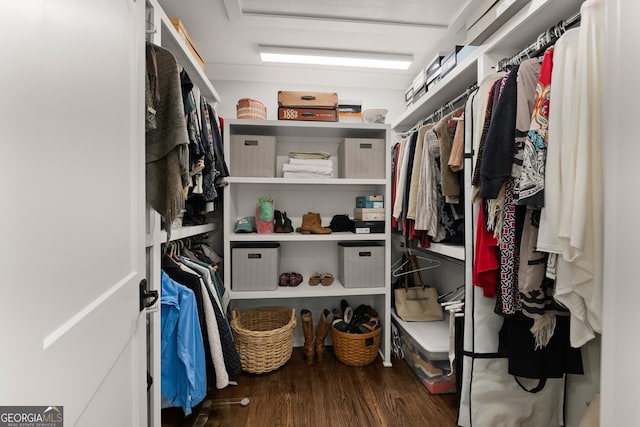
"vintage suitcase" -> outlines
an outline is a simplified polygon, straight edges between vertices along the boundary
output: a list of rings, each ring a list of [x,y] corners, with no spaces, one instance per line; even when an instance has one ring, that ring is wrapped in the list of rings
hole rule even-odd
[[[278,107],[278,120],[319,121],[334,122],[338,121],[338,116],[337,109],[302,108],[294,107]]]
[[[329,109],[337,109],[338,105],[338,97],[337,93],[321,92],[308,92],[286,91],[278,91],[278,107],[303,107]]]

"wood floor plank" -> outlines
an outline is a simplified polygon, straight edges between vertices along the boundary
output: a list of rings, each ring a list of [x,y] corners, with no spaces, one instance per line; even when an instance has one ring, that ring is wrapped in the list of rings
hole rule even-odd
[[[206,427],[381,427],[389,426],[398,427],[426,426],[431,427],[451,427],[456,425],[457,410],[455,394],[432,395],[424,387],[404,360],[393,360],[393,368],[384,367],[379,359],[367,367],[349,367],[338,361],[329,347],[325,353],[325,362],[306,365],[300,348],[295,348],[291,359],[281,368],[273,372],[257,375],[243,373],[237,380],[239,386],[230,386],[222,390],[212,390],[207,398],[214,402],[218,399],[229,399],[239,400],[247,396],[251,401],[248,406],[234,405],[212,405]],[[164,409],[162,413],[162,427],[192,427],[202,405],[198,405],[191,416],[185,418],[179,408]]]

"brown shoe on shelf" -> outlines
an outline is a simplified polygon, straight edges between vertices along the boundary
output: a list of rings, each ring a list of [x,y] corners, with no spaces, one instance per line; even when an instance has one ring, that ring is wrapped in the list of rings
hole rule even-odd
[[[294,287],[298,286],[303,280],[303,276],[300,274],[296,272],[292,272],[288,274],[288,282],[289,286]]]
[[[334,277],[332,274],[328,273],[324,273],[321,277],[321,279],[320,283],[324,286],[330,286],[334,281]]]
[[[289,286],[289,273],[282,273],[279,278],[279,286],[283,287],[285,286]]]
[[[314,273],[316,274],[312,274],[309,278],[309,285],[312,286],[316,286],[320,284],[323,276],[318,273]]]
[[[296,231],[305,234],[330,234],[332,229],[328,228],[322,227],[319,213],[310,212],[303,215],[301,227],[296,228]]]

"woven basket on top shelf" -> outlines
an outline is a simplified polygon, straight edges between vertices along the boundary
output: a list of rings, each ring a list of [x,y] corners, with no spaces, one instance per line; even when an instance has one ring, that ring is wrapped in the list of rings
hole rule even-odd
[[[255,99],[249,98],[243,98],[238,100],[237,105],[237,119],[243,119],[266,120],[267,116],[267,111],[265,105],[260,101]]]
[[[375,330],[364,334],[342,332],[332,327],[333,350],[337,358],[343,363],[350,366],[365,366],[370,364],[377,358],[380,343],[381,327]]]
[[[231,324],[236,348],[240,358],[243,371],[253,373],[263,373],[272,371],[282,366],[290,359],[293,349],[293,336],[296,323],[295,309],[280,307],[262,307],[241,312],[237,309],[233,309]]]

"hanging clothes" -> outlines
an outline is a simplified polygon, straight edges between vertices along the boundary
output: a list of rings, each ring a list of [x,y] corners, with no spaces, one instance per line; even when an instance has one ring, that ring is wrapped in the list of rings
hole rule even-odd
[[[541,208],[544,204],[544,170],[545,166],[548,135],[549,111],[554,48],[550,47],[545,52],[542,63],[537,74],[539,76],[535,91],[536,95],[533,111],[530,122],[530,128],[523,143],[523,160],[518,204],[522,204],[537,208]]]
[[[419,191],[417,199],[416,215],[416,228],[420,230],[425,230],[433,242],[440,242],[444,240],[446,236],[446,232],[440,220],[442,198],[440,197],[441,177],[438,161],[440,154],[440,145],[436,133],[432,130],[433,126],[429,126],[424,135],[422,168],[419,177]]]
[[[558,235],[563,247],[562,256],[558,257],[556,291],[555,298],[571,311],[571,344],[575,347],[580,347],[595,337],[595,333],[602,331],[602,262],[603,256],[602,131],[602,90],[604,55],[603,37],[604,25],[604,0],[586,0],[581,7],[581,23],[576,51],[575,86],[571,111],[563,111],[563,125],[569,126],[570,139],[563,141],[562,153],[574,152],[575,156],[572,165],[575,169],[570,171],[572,187],[564,196],[572,198],[572,202],[562,209]],[[561,165],[565,168],[565,159],[561,158]]]
[[[161,271],[161,373],[161,408],[182,407],[186,417],[192,413],[192,408],[200,403],[206,396],[206,370],[204,346],[196,304],[195,294],[191,290],[169,278],[165,272]]]
[[[460,191],[461,189],[459,175],[453,171],[447,166],[451,155],[455,130],[455,122],[450,121],[453,117],[459,115],[464,109],[458,108],[441,119],[432,129],[437,135],[440,146],[440,168],[442,188],[442,193],[445,198],[445,202],[455,204],[460,203]]]

